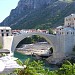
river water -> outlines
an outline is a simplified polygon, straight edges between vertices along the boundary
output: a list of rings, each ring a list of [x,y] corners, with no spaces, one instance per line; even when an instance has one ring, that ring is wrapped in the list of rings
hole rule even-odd
[[[33,56],[29,55],[24,55],[15,51],[14,56],[15,57],[19,58],[21,61],[24,61],[29,58],[32,60],[35,60]],[[46,60],[41,60],[44,62],[44,66],[45,68],[49,68],[50,70],[54,70],[58,68],[56,65],[52,65],[45,61]]]

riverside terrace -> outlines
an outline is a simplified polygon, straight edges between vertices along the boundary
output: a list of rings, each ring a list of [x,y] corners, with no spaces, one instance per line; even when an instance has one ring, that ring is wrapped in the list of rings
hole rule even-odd
[[[10,74],[13,70],[17,68],[21,68],[21,69],[26,67],[24,65],[24,67],[19,65],[19,63],[18,65],[16,61],[18,58],[13,57],[12,54],[9,54],[0,58],[0,68],[1,66],[0,70],[0,74],[5,74],[6,75]]]

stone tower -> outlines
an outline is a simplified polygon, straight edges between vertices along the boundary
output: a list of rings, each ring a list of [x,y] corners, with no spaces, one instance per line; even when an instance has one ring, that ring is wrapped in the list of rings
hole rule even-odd
[[[60,51],[61,49],[64,53],[66,57],[67,55],[71,54],[72,51],[74,46],[75,46],[75,14],[72,14],[70,15],[66,17],[65,16],[64,22],[64,26],[60,26],[56,28],[56,32],[57,38],[59,42]]]

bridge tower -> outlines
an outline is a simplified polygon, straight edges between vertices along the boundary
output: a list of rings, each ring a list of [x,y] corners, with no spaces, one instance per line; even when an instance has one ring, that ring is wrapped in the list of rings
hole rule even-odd
[[[13,38],[12,34],[11,29],[10,27],[6,27],[2,26],[4,27],[0,27],[0,45],[2,45],[4,50],[5,49],[6,49],[10,51],[11,53],[11,47]]]
[[[56,34],[58,38],[58,41],[60,41],[59,46],[61,51],[62,50],[64,52],[65,56],[67,56],[72,53],[73,48],[75,44],[75,14],[72,14],[70,15],[66,17],[65,16],[64,22],[64,26],[60,26],[56,28],[56,33],[58,34]]]

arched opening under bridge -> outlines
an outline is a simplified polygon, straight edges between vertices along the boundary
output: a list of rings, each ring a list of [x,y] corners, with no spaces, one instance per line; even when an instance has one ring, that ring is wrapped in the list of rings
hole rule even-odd
[[[32,35],[30,38],[29,36],[23,39],[17,44],[16,49],[17,51],[22,53],[25,54],[29,55],[34,54],[38,55],[42,57],[48,57],[52,55],[53,53],[52,49],[54,48],[52,47],[50,42],[48,42],[45,38],[38,35]]]

